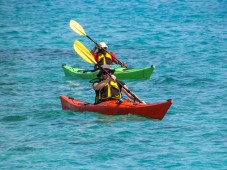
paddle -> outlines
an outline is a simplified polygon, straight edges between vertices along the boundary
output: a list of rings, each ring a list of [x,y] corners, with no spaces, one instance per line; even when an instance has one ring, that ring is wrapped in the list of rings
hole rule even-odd
[[[98,46],[98,43],[96,42],[88,35],[86,33],[82,26],[80,24],[73,20],[70,20],[70,24],[69,24],[71,29],[77,33],[78,34],[82,36],[86,36],[88,38]],[[112,57],[116,59],[117,62],[118,60],[119,65],[121,65],[123,67],[127,68],[127,66],[126,66],[116,58],[113,56],[112,56],[110,52],[105,49],[101,47],[104,51],[111,55]]]
[[[85,60],[90,63],[97,64],[99,68],[100,69],[106,73],[111,77],[111,75],[97,63],[93,57],[93,56],[87,48],[81,43],[77,40],[75,40],[74,43],[74,49],[78,54],[81,57]],[[144,102],[140,99],[128,89],[119,82],[116,79],[116,82],[120,84],[124,89],[134,97],[134,99],[141,103],[142,103]]]

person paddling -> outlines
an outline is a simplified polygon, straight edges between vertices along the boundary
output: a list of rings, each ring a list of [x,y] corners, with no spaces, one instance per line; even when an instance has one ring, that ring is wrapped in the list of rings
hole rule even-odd
[[[121,81],[116,81],[116,77],[114,74],[115,70],[112,69],[111,70],[109,65],[104,65],[101,67],[105,70],[100,70],[98,74],[97,73],[97,77],[101,77],[102,78],[94,82],[93,83],[93,89],[94,89],[96,93],[95,102],[96,104],[107,100],[118,100],[122,99],[122,94],[121,92],[125,93],[131,100],[136,101],[135,97],[128,92],[127,91],[126,89],[128,89],[125,83]],[[147,104],[143,101],[142,102],[143,104]],[[110,76],[106,73],[108,72],[111,76]],[[138,98],[137,95],[136,97]],[[124,85],[124,89],[123,87]]]
[[[106,43],[105,42],[101,42],[97,44],[91,51],[92,55],[93,53],[94,58],[99,65],[112,65],[114,63],[119,64],[123,67],[127,67],[128,66],[124,63],[120,63],[116,58],[116,54],[112,52],[113,51],[107,52],[108,47]],[[96,71],[98,68],[98,67],[96,64],[94,68]]]

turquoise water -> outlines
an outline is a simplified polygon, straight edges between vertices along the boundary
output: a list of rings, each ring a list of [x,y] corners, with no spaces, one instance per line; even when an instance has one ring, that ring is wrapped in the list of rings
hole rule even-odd
[[[0,5],[0,104],[0,169],[118,169],[227,169],[227,113],[227,87],[227,4],[226,0],[188,1],[169,1],[165,0],[157,1],[144,0],[86,1],[73,0],[69,1],[31,0],[18,1],[14,0],[1,0]],[[148,119],[131,115],[113,117],[92,113],[77,113],[61,110],[59,95],[65,95],[93,103],[94,95],[90,82],[65,77],[61,67],[62,62],[75,67],[89,68],[93,67],[84,61],[72,49],[73,40],[77,39],[91,49],[94,45],[90,40],[75,33],[68,26],[70,19],[74,19],[82,25],[88,35],[97,41],[105,41],[111,50],[115,52],[119,60],[127,63],[129,67],[139,68],[155,64],[156,68],[149,80],[136,81],[125,81],[128,87],[147,103],[151,103],[172,98],[174,103],[162,121],[152,121]]]

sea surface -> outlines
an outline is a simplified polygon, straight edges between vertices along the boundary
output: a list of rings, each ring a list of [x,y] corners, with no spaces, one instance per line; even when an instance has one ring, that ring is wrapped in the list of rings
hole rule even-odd
[[[0,0],[0,7],[0,166],[1,170],[27,169],[38,170],[42,169],[65,170],[85,169],[83,170],[118,169],[149,170],[153,169],[202,170],[227,170],[227,0],[171,0],[104,0],[69,0]],[[131,68],[141,68],[153,65],[157,66],[150,79],[138,81],[126,80],[125,82],[130,89],[148,104],[173,98],[174,103],[162,121],[155,121],[145,118],[131,115],[121,116],[110,116],[93,113],[78,113],[62,110],[59,96],[64,95],[88,102],[94,102],[94,92],[91,84],[86,80],[81,80],[65,76],[61,67],[63,63],[72,66],[88,69],[94,67],[77,55],[73,49],[73,40],[78,40],[91,50],[95,44],[87,38],[79,35],[70,29],[69,24],[70,19],[76,20],[84,28],[85,32],[97,42],[104,41],[117,56],[119,60],[126,63]]]

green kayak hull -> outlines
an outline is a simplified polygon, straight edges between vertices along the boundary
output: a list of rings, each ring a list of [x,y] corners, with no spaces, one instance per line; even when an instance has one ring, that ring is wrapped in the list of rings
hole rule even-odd
[[[117,78],[118,79],[122,80],[131,79],[149,79],[152,73],[155,68],[155,66],[151,65],[153,66],[142,68],[129,69],[123,68],[113,68],[115,69],[115,73],[114,74]],[[69,77],[73,77],[83,79],[91,79],[96,78],[99,71],[98,70],[93,72],[92,71],[79,68],[75,68],[65,65],[67,64],[62,64],[62,68],[65,74],[65,76]]]

